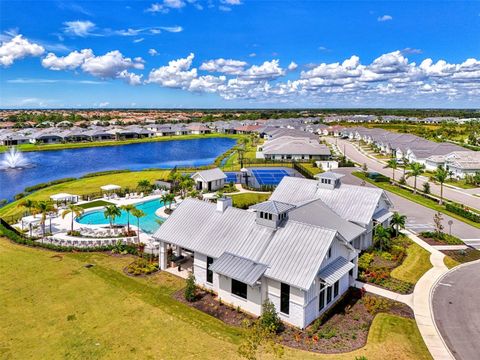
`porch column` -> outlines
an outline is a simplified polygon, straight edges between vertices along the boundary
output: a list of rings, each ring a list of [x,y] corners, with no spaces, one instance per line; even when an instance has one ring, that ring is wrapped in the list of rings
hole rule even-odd
[[[167,267],[168,262],[167,261],[167,243],[163,242],[160,242],[159,249],[159,265],[161,270],[165,270]]]
[[[177,245],[176,248],[176,254],[177,256],[181,256],[182,254],[182,249],[181,247]]]

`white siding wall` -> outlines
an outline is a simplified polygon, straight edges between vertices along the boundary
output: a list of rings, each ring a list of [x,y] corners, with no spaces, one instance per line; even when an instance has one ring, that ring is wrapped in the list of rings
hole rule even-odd
[[[272,279],[268,279],[268,297],[275,307],[280,316],[281,320],[298,327],[303,328],[304,326],[304,310],[305,292],[297,288],[290,286],[290,297],[289,314],[284,314],[280,312],[280,293],[281,283],[278,281]]]
[[[224,302],[232,305],[236,307],[239,306],[245,311],[255,315],[261,315],[262,303],[263,303],[262,294],[262,285],[253,287],[247,286],[247,299],[244,299],[231,293],[231,278],[220,275],[218,277],[218,285],[217,292],[220,299]]]
[[[193,270],[195,278],[197,284],[206,288],[214,290],[218,287],[218,275],[214,273],[213,278],[214,284],[207,283],[206,278],[207,256],[199,253],[194,253],[194,261]]]

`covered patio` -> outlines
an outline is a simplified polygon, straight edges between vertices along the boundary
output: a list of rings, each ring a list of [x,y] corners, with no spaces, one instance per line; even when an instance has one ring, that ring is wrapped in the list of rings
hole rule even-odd
[[[113,184],[107,184],[109,185],[104,185],[100,187],[102,191],[103,193],[104,191],[104,198],[107,199],[113,198],[117,197],[116,191],[120,190],[121,188],[121,186]]]
[[[188,250],[176,245],[170,244],[164,242],[160,242],[159,247],[160,269],[175,275],[186,279],[190,273],[193,273],[194,253],[193,251]]]

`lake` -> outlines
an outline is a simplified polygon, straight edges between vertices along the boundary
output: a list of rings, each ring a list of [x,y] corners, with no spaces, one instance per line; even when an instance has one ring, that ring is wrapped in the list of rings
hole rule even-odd
[[[150,168],[172,168],[176,166],[202,166],[210,164],[221,154],[235,145],[235,140],[228,138],[204,138],[205,139],[159,141],[113,146],[31,152],[24,152],[23,156],[34,166],[22,169],[4,170],[0,169],[0,199],[13,199],[14,195],[23,191],[25,187],[57,179],[71,177],[79,177],[88,173],[108,170],[121,169],[140,170]],[[1,160],[5,154],[0,154]]]

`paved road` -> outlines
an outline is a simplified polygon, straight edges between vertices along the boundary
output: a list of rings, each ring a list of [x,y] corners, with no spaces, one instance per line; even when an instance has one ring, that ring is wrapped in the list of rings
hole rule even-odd
[[[360,164],[367,164],[369,170],[381,173],[392,178],[392,169],[384,168],[384,165],[377,160],[373,159],[362,153],[350,142],[346,140],[330,138],[325,139],[332,144],[337,143],[338,148],[341,152],[345,151],[347,157]],[[480,198],[471,194],[472,191],[457,190],[444,186],[444,197],[451,200],[465,205],[480,210]],[[430,182],[431,190],[432,194],[440,196],[440,187],[432,182]],[[423,184],[427,179],[423,177],[419,177],[417,180],[417,188],[421,189]],[[396,170],[395,174],[395,178],[398,179],[403,176],[403,170]],[[409,185],[413,186],[414,182],[414,178],[409,178],[407,181]]]
[[[478,300],[480,297],[480,262],[476,262],[452,271],[442,278],[433,291],[432,300],[434,318],[437,326],[448,347],[457,360],[476,360],[480,358],[480,311],[478,305]]]
[[[434,229],[433,218],[435,211],[413,202],[395,194],[388,192],[387,193],[390,199],[393,202],[394,210],[407,216],[407,222],[406,227],[413,232],[417,233]],[[465,241],[468,244],[476,247],[480,249],[480,230],[456,219],[443,215],[444,218],[443,223],[445,229],[448,233],[449,229],[448,221],[452,219],[453,223],[451,229],[451,233]],[[341,168],[334,171],[347,175],[341,180],[345,183],[356,185],[360,185],[362,180],[352,175],[351,172],[359,169],[347,168]],[[365,186],[375,187],[371,183],[366,183]]]

